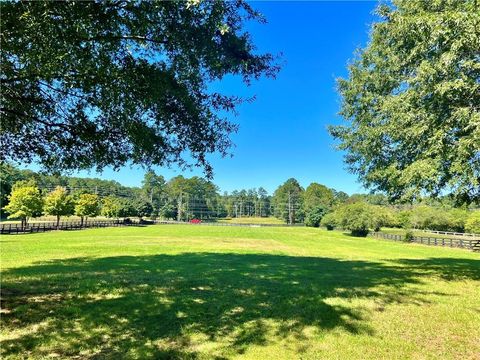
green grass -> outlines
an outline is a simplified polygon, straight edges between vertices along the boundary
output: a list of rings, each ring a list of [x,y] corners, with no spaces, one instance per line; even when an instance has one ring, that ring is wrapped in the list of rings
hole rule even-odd
[[[309,228],[263,228],[173,225],[144,227],[110,228],[1,237],[2,285],[2,304],[1,355],[3,359],[16,358],[140,359],[153,358],[224,359],[228,358],[273,359],[479,359],[478,325],[480,320],[480,255],[468,251],[351,237],[341,233]]]
[[[285,224],[285,222],[284,221],[274,217],[241,217],[237,218],[230,218],[218,219],[217,222],[224,223],[245,224]]]

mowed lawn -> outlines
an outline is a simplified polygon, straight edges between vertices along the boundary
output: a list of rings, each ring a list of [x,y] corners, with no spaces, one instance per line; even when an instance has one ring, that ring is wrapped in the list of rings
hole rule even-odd
[[[468,251],[351,237],[341,233],[309,228],[262,228],[178,225],[157,225],[144,227],[107,228],[1,237],[2,301],[1,357],[6,358],[146,359],[151,358],[226,359],[235,358],[260,359],[480,359],[480,255]]]
[[[286,224],[285,221],[279,219],[274,217],[239,217],[237,218],[226,218],[220,219],[216,222],[222,223],[243,224],[256,224],[277,225]]]

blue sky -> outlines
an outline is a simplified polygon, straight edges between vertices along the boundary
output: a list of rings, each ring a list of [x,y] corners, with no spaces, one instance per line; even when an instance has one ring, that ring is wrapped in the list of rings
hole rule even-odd
[[[244,104],[238,108],[239,114],[231,119],[240,125],[239,132],[232,136],[235,146],[232,158],[210,157],[215,172],[214,181],[222,191],[263,186],[271,193],[279,185],[289,178],[294,176],[305,188],[311,182],[317,182],[348,193],[366,192],[356,180],[356,176],[348,173],[342,160],[342,154],[334,149],[334,143],[327,131],[328,124],[337,124],[342,120],[336,115],[339,109],[339,99],[335,87],[335,78],[347,76],[346,66],[353,57],[355,49],[367,44],[370,24],[376,19],[373,12],[377,3],[372,1],[318,1],[292,2],[280,1],[276,2],[251,2],[252,6],[264,14],[269,23],[263,25],[250,23],[248,27],[259,52],[284,53],[281,60],[284,64],[276,80],[263,79],[247,87],[234,78],[228,78],[215,85],[215,89],[231,95],[256,96],[256,101]],[[79,176],[96,176],[106,179],[114,179],[125,185],[139,186],[144,174],[144,169],[126,167],[117,172],[107,169],[102,174],[79,172]],[[181,174],[185,176],[202,175],[201,169],[183,172],[177,169],[155,168],[156,172],[168,178]]]

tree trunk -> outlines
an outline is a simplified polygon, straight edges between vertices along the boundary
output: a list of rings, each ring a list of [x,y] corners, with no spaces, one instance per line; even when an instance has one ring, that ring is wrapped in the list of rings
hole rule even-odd
[[[81,228],[83,228],[84,222],[84,216],[81,216]]]
[[[57,231],[59,229],[60,215],[57,215],[57,220],[56,225]]]

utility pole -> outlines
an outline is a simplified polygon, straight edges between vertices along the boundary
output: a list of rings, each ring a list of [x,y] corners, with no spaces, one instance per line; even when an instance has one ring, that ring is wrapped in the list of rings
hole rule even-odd
[[[291,191],[289,191],[288,202],[289,221],[290,226],[292,223],[293,225],[293,218],[292,214],[293,216],[291,201]]]
[[[181,211],[182,205],[182,194],[180,194],[178,199],[177,206],[177,221],[181,222],[181,215],[182,215],[181,213],[182,209]]]

